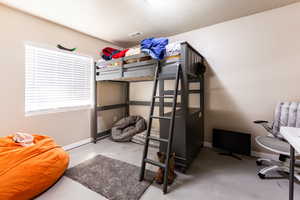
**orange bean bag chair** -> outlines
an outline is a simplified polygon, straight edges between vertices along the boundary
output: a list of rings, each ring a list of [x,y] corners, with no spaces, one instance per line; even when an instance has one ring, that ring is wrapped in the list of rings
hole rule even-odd
[[[69,155],[59,146],[55,143],[53,139],[47,136],[38,135],[34,135],[34,145],[25,147],[18,143],[14,142],[13,136],[8,136],[0,139],[0,200],[27,200],[35,197],[50,187],[62,176],[68,165],[69,161]]]

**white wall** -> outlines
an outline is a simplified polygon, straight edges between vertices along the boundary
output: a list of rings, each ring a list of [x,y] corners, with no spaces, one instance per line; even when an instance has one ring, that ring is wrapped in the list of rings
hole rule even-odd
[[[260,119],[272,120],[274,107],[279,101],[294,100],[292,101],[300,100],[300,16],[300,2],[292,5],[231,21],[205,28],[196,30],[171,37],[171,40],[186,40],[189,42],[205,56],[210,66],[207,76],[206,85],[206,140],[211,142],[211,131],[213,127],[229,129],[248,132],[254,136],[266,134],[263,130],[252,123],[253,120]]]
[[[22,131],[32,133],[39,133],[51,136],[61,145],[66,145],[87,138],[91,136],[91,110],[87,109],[83,110],[25,117],[24,112],[24,101],[25,69],[24,59],[25,55],[24,48],[24,41],[29,41],[54,47],[58,44],[62,44],[68,47],[78,47],[78,52],[98,58],[97,51],[108,45],[111,46],[111,44],[82,34],[61,26],[37,18],[6,7],[0,4],[0,42],[1,46],[0,51],[0,66],[1,70],[0,77],[0,97],[1,101],[0,106],[0,136],[4,136],[17,131]],[[119,114],[117,109],[110,116],[106,116],[107,121],[111,121],[113,116]],[[114,100],[118,102],[118,97]]]
[[[263,129],[253,124],[253,120],[261,119],[272,120],[274,107],[280,101],[291,100],[295,101],[300,99],[300,89],[299,89],[300,77],[300,2],[292,5],[223,23],[170,37],[170,41],[183,40],[187,41],[206,57],[209,67],[206,77],[206,118],[205,122],[206,130],[205,140],[209,142],[211,141],[212,128],[220,128],[248,132],[254,136],[266,134]],[[141,97],[145,96],[143,90],[135,90]]]

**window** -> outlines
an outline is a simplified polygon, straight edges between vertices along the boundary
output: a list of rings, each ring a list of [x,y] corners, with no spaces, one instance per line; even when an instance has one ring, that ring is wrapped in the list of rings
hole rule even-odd
[[[67,52],[63,52],[56,50],[46,49],[33,45],[25,44],[25,66],[26,64],[25,77],[26,81],[25,88],[25,115],[31,115],[36,113],[53,112],[60,111],[66,109],[91,106],[92,102],[92,87],[93,59],[89,57]]]

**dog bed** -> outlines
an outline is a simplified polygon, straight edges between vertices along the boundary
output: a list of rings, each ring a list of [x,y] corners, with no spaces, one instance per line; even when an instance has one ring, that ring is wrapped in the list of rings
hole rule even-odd
[[[8,136],[0,139],[0,199],[11,200],[27,200],[35,197],[50,187],[62,176],[68,165],[69,161],[69,155],[59,146],[55,143],[53,139],[47,136],[39,135],[34,135],[33,145],[24,147],[20,143],[16,143],[13,139],[13,136]]]
[[[128,116],[130,117],[126,117],[117,122],[112,128],[111,135],[112,140],[119,142],[127,142],[131,141],[132,137],[137,134],[143,132],[146,128],[146,123],[145,119],[140,116]]]

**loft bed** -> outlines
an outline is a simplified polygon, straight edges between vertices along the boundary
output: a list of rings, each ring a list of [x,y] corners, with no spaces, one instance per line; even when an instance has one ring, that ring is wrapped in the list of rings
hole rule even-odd
[[[109,60],[111,61],[97,62],[96,65],[96,81],[149,81],[153,80],[156,65],[159,63],[161,67],[161,76],[166,77],[170,77],[175,74],[174,66],[180,62],[183,66],[184,72],[190,77],[196,78],[198,76],[200,68],[196,66],[203,58],[197,51],[186,42],[178,43],[179,47],[180,46],[178,51],[170,53],[170,56],[167,55],[164,60],[160,61],[155,60],[150,58],[149,54],[142,53],[117,59]]]
[[[130,101],[129,96],[129,82],[152,81],[154,77],[156,68],[160,67],[159,78],[159,96],[168,95],[172,95],[175,90],[164,90],[164,81],[173,79],[178,65],[180,65],[182,70],[181,79],[181,90],[177,92],[181,97],[181,102],[177,104],[181,110],[175,114],[181,119],[176,123],[181,124],[180,128],[176,128],[175,132],[174,145],[173,149],[176,154],[175,160],[177,165],[181,167],[185,171],[197,153],[203,145],[204,137],[204,71],[205,73],[204,57],[198,52],[187,42],[180,42],[177,47],[177,51],[172,51],[171,54],[167,54],[164,60],[159,61],[150,58],[148,54],[143,53],[103,62],[97,62],[95,65],[95,71],[96,89],[95,102],[97,102],[97,82],[108,81],[117,82],[124,85],[126,90],[126,99],[125,103],[119,104],[100,106],[96,104],[95,113],[95,130],[93,137],[95,143],[110,134],[110,130],[99,133],[97,131],[97,116],[98,112],[116,109],[125,108],[125,115],[129,117],[129,105],[142,106],[146,106],[150,105],[150,101]],[[171,107],[173,103],[164,101],[164,98],[158,98],[159,102],[155,102],[155,106],[159,106],[159,112],[160,116],[167,115],[164,110],[165,107]],[[189,94],[200,94],[200,108],[189,108]],[[190,83],[199,83],[199,89],[191,90],[189,88]],[[160,132],[165,131],[166,123],[160,120]],[[160,145],[160,151],[165,151],[166,146]],[[160,134],[161,137],[165,137],[167,134]]]

